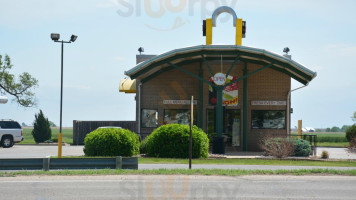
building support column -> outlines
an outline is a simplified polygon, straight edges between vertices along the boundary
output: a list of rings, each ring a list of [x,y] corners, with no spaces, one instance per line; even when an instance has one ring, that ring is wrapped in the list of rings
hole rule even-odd
[[[216,123],[217,137],[222,137],[223,127],[223,104],[222,100],[223,94],[223,87],[219,86],[217,88],[216,86],[217,93],[217,97],[216,114]]]
[[[248,132],[247,134],[248,128],[248,77],[247,77],[243,79],[243,151],[247,151],[247,138]],[[245,63],[244,70],[243,69],[243,73],[245,76],[248,72],[247,67],[247,63]]]
[[[216,119],[215,117],[216,125],[217,137],[214,138],[213,145],[213,153],[216,154],[225,154],[225,147],[224,138],[222,137],[223,127],[223,92],[224,86],[217,86],[216,88],[217,92],[217,96],[216,115]]]
[[[202,80],[199,80],[199,92],[198,109],[198,121],[197,125],[199,128],[203,128],[203,110],[204,104],[203,87],[204,85]],[[202,79],[204,79],[204,70],[202,68],[202,61],[200,64],[199,73],[199,77]]]

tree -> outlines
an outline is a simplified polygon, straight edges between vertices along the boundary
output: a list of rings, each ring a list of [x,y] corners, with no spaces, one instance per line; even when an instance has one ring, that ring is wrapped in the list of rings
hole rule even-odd
[[[335,126],[333,126],[330,130],[330,132],[341,132],[340,128]]]
[[[18,76],[18,80],[16,80],[14,75],[9,72],[13,66],[11,63],[10,57],[7,55],[5,55],[5,59],[0,53],[0,92],[4,94],[8,94],[14,97],[13,101],[16,101],[20,105],[24,107],[31,107],[36,105],[35,95],[31,90],[38,86],[38,81],[29,74],[30,73],[25,72]]]
[[[341,131],[344,132],[349,128],[352,126],[349,125],[344,125],[341,127]]]
[[[42,111],[41,109],[39,114],[35,114],[34,129],[32,130],[32,134],[34,139],[36,143],[40,143],[45,141],[51,139],[51,133],[50,124],[48,120],[49,119],[45,117]]]
[[[356,123],[356,110],[353,114],[353,116],[351,117],[353,121],[355,121]]]

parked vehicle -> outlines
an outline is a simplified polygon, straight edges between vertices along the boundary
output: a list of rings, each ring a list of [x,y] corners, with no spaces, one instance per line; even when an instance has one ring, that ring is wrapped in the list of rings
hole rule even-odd
[[[7,148],[11,147],[16,143],[23,141],[23,130],[19,123],[17,121],[11,120],[0,120],[0,146],[4,147],[2,148]]]

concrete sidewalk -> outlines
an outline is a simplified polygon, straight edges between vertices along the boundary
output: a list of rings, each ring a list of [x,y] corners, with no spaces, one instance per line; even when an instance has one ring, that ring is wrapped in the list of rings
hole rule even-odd
[[[327,151],[329,154],[329,159],[356,160],[356,153],[351,152],[346,148],[341,148],[323,147],[318,147],[317,150],[317,157],[319,157],[320,158],[322,151]],[[223,155],[217,155],[211,154],[212,157],[231,158],[263,158],[263,152],[227,152]],[[304,158],[302,157],[295,157],[298,158]]]
[[[57,156],[58,152],[58,146],[29,145],[20,145],[16,144],[11,148],[0,148],[0,158],[42,158],[48,156]],[[337,148],[317,147],[317,154],[319,158],[323,150],[328,151],[331,159],[335,159],[356,160],[356,153],[349,152],[347,148]],[[217,155],[211,154],[211,157],[216,158],[246,158],[244,159],[253,158],[265,158],[262,152],[228,152],[223,155]],[[84,146],[62,146],[62,156],[80,156],[84,155],[83,150]]]

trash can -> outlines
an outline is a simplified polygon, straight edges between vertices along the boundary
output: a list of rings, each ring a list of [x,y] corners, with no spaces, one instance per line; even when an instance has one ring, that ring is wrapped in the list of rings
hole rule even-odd
[[[212,153],[215,154],[225,154],[225,147],[224,138],[222,137],[214,137],[212,145]]]

